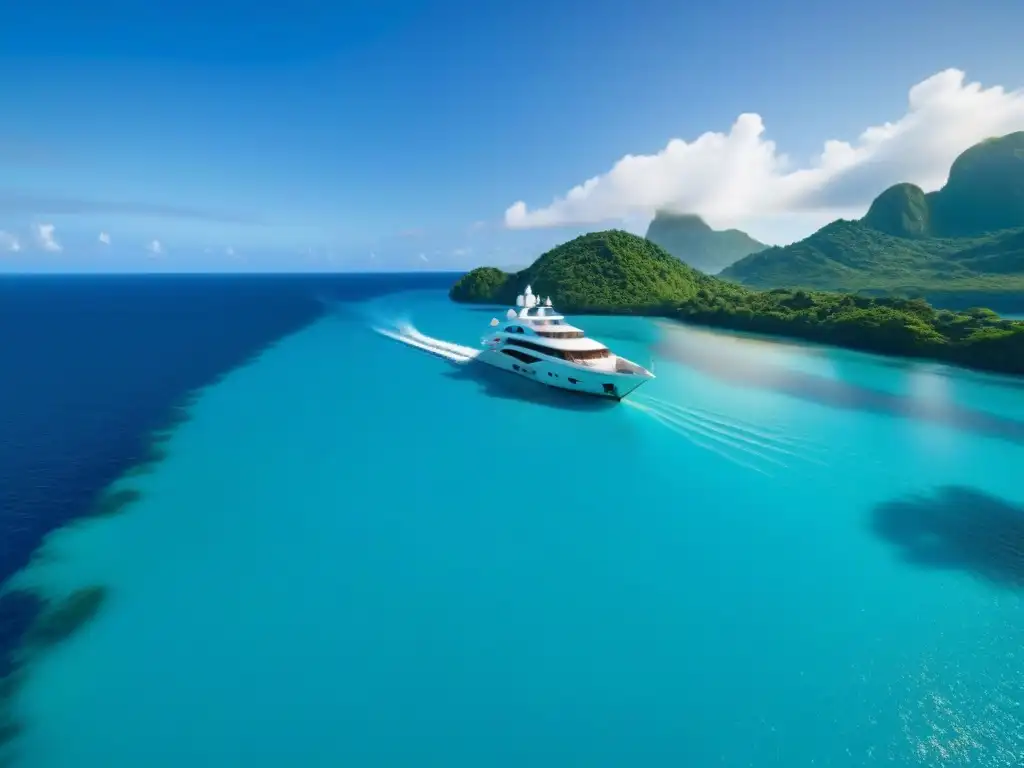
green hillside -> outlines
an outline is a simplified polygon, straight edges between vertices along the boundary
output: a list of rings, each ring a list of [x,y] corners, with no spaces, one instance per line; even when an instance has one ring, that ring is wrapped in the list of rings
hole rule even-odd
[[[701,217],[690,214],[680,214],[657,210],[645,237],[660,246],[669,253],[690,266],[709,274],[714,274],[747,255],[763,250],[768,246],[735,229],[715,231]]]
[[[451,298],[456,301],[513,304],[516,296],[529,283],[537,295],[551,296],[555,304],[566,311],[583,312],[639,311],[645,308],[665,306],[694,294],[698,286],[711,279],[684,264],[647,239],[623,231],[611,230],[582,235],[545,253],[526,269],[512,275],[489,267],[475,269],[460,279],[450,291]]]
[[[960,155],[953,163],[947,184],[940,190],[926,196],[931,210],[932,235],[944,237],[967,237],[1005,229],[1024,228],[1024,130],[1001,137],[989,139],[973,146]]]
[[[546,252],[528,269],[511,275],[492,268],[478,268],[459,279],[449,292],[453,301],[511,305],[528,283],[538,295],[551,296],[556,307],[566,312],[627,313],[660,316],[716,327],[790,337],[884,354],[935,359],[981,369],[1024,374],[1024,323],[1004,320],[989,310],[981,309],[963,313],[936,309],[921,300],[793,290],[757,291],[704,274],[685,265],[648,240],[616,230],[584,235]]]
[[[961,154],[953,164],[947,184],[941,190],[927,194],[912,184],[898,184],[879,194],[861,221],[835,221],[801,241],[785,247],[773,247],[740,260],[722,272],[723,277],[755,288],[792,287],[920,295],[939,300],[961,294],[992,295],[994,302],[1024,293],[1024,131],[980,143]]]

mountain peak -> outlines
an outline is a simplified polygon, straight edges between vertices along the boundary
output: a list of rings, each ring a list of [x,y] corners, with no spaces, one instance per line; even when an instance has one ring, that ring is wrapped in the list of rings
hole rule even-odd
[[[714,231],[699,215],[691,213],[681,213],[660,209],[655,211],[654,219],[651,223],[652,227],[656,222],[662,226],[670,226],[677,229],[689,229],[693,231],[711,232]]]
[[[900,237],[926,237],[930,231],[930,213],[928,201],[922,189],[914,184],[901,183],[889,187],[874,200],[863,219],[863,223],[880,232]]]
[[[938,191],[925,194],[918,186],[906,183],[894,185],[878,195],[861,221],[835,221],[801,241],[742,260],[724,271],[723,276],[757,288],[799,287],[827,290],[891,291],[951,298],[981,293],[1010,297],[1021,294],[1024,274],[1024,131],[980,142],[962,153],[952,164],[947,184]]]
[[[880,194],[872,203],[862,222],[876,231],[903,238],[940,237],[970,237],[996,231],[1024,226],[1024,131],[981,141],[961,153],[951,165],[948,181],[941,190],[925,194],[918,186],[908,183],[896,184]]]
[[[949,181],[960,183],[979,173],[991,172],[996,165],[1001,172],[1006,170],[1005,164],[1010,164],[1011,172],[1014,165],[1024,165],[1024,130],[997,137],[993,137],[982,141],[970,147],[959,155],[953,162],[950,170]],[[1020,173],[1022,169],[1018,168],[1016,172]]]
[[[1016,227],[1024,226],[1024,130],[979,142],[962,153],[952,164],[947,184],[939,191],[929,195],[932,214],[934,234],[942,236],[967,236]]]
[[[747,255],[763,250],[766,246],[738,230],[717,231],[711,228],[699,215],[658,210],[648,228],[646,238],[660,246],[681,261],[708,274],[714,274]]]

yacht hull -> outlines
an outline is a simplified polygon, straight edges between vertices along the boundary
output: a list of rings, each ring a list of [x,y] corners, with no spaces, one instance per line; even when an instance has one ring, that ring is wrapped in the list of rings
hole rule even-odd
[[[538,383],[571,392],[617,400],[623,399],[653,377],[653,375],[617,372],[564,364],[542,358],[529,363],[523,362],[494,349],[485,349],[476,357],[476,361],[493,366]]]

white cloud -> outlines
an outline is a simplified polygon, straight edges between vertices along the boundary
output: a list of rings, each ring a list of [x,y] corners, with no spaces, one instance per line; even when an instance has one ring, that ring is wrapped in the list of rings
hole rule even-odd
[[[233,247],[229,246],[225,248],[225,254],[228,256],[233,256],[235,255],[235,251]]]
[[[375,252],[370,252],[369,257],[371,260],[375,260],[377,258]]]
[[[55,240],[55,226],[52,224],[45,223],[34,225],[34,232],[37,243],[41,249],[52,252],[58,252],[62,250],[62,246]]]
[[[21,246],[20,242],[16,236],[6,231],[0,230],[0,251],[13,252],[18,252],[21,250]]]
[[[674,138],[656,155],[626,155],[608,172],[585,181],[545,207],[531,210],[520,200],[505,211],[505,226],[518,229],[566,225],[589,225],[603,221],[651,215],[656,207],[701,214],[714,226],[778,227],[780,217],[818,226],[839,215],[861,216],[875,196],[893,183],[912,182],[928,191],[940,187],[946,180],[951,162],[965,149],[983,139],[1024,129],[1024,88],[1013,91],[966,82],[964,72],[949,68],[910,88],[907,112],[895,121],[865,129],[855,141],[827,140],[820,155],[797,167],[764,136],[765,127],[759,114],[740,114],[728,133],[708,132],[689,142]]]
[[[98,236],[98,242],[104,245],[110,245],[111,241],[110,235],[106,232],[100,232]]]
[[[418,257],[421,261],[426,262],[430,261],[425,253],[419,253]]]
[[[147,250],[154,255],[159,255],[163,254],[163,247],[160,241],[154,238],[147,246]]]
[[[453,256],[460,257],[470,254],[471,249],[467,247],[461,247],[453,250],[452,253]]]

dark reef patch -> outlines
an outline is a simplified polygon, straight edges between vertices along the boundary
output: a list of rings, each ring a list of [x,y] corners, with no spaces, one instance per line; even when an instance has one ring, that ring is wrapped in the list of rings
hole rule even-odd
[[[906,562],[925,568],[964,571],[991,583],[1010,588],[1024,588],[1024,507],[973,488],[957,486],[942,486],[932,493],[887,501],[873,508],[870,524],[875,534],[895,547]]]
[[[66,639],[97,615],[108,596],[107,587],[95,585],[76,590],[69,595],[56,602],[50,601],[45,602],[29,629],[24,640],[24,647],[27,651],[32,652],[46,649]]]
[[[252,275],[0,276],[0,405],[0,583],[25,566],[47,533],[85,516],[119,514],[140,497],[137,490],[112,486],[120,477],[147,473],[166,456],[168,438],[188,417],[199,391],[258,356],[282,338],[317,320],[328,302],[360,300],[407,290],[446,290],[456,276],[444,273],[373,275]],[[91,587],[60,606],[49,605],[45,597],[13,589],[0,598],[0,732],[15,733],[17,725],[3,720],[4,704],[25,672],[14,663],[18,651],[33,642],[70,632],[93,616],[102,603],[103,587]]]
[[[127,507],[140,499],[142,495],[137,489],[129,488],[113,490],[102,493],[90,512],[92,517],[105,517],[119,514],[124,511]]]
[[[0,766],[6,765],[5,761],[9,756],[7,751],[10,744],[23,731],[23,725],[13,714],[11,704],[23,681],[23,675],[19,672],[10,674],[0,680]]]
[[[0,767],[12,758],[8,750],[26,725],[17,718],[12,706],[14,698],[29,671],[32,656],[45,650],[67,639],[97,615],[108,597],[107,587],[96,585],[76,590],[58,601],[44,599],[37,595],[29,593],[30,598],[36,601],[38,609],[23,638],[15,658],[11,659],[8,673],[0,679]]]

